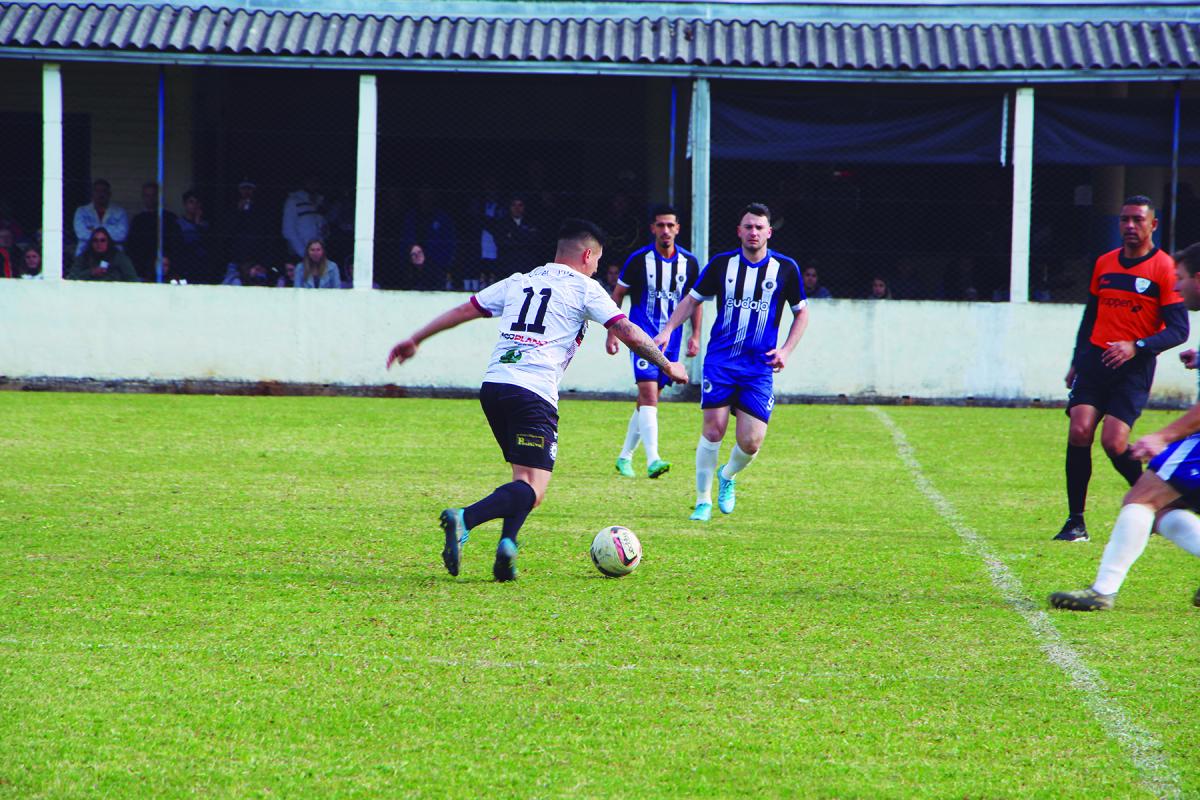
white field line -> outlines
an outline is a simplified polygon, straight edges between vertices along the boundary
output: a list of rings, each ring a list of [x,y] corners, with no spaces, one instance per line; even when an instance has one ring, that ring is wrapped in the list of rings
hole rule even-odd
[[[1134,722],[1113,698],[1099,674],[1085,663],[1079,653],[1064,640],[1048,614],[1030,598],[1020,581],[983,537],[967,525],[957,510],[933,485],[925,475],[904,433],[885,410],[876,407],[867,407],[891,433],[899,456],[909,469],[916,486],[946,522],[983,562],[991,580],[1005,602],[1023,617],[1049,661],[1060,669],[1083,698],[1085,704],[1101,725],[1105,733],[1125,749],[1148,789],[1160,798],[1176,798],[1182,795],[1180,776],[1170,765],[1160,742],[1150,733]]]

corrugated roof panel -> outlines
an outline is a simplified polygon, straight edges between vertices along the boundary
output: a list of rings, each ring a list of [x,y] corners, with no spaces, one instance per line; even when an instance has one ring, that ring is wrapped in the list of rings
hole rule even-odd
[[[820,70],[881,70],[898,72],[1047,71],[1200,69],[1200,24],[1176,21],[973,24],[817,24],[797,22],[650,18],[519,19],[324,14],[203,7],[0,3],[0,46],[65,49],[115,49],[151,53],[187,52],[262,55],[473,61],[611,63]]]

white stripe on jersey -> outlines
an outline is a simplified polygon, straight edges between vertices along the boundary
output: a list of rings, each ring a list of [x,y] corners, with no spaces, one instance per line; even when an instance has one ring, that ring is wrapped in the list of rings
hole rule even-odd
[[[742,307],[743,303],[737,301],[737,331],[730,353],[731,357],[739,356],[743,351],[750,322],[754,314],[751,309]],[[735,300],[742,299],[748,300],[753,298],[756,280],[761,268],[753,269],[747,267],[741,287],[733,296]],[[736,276],[736,264],[741,260],[740,256],[732,260],[735,265],[734,271]]]
[[[1158,477],[1164,480],[1169,480],[1177,468],[1188,456],[1200,441],[1200,436],[1193,435],[1188,437],[1171,455],[1157,472]]]
[[[658,298],[655,289],[657,278],[658,261],[654,249],[650,249],[644,256],[645,276],[645,310],[646,318],[661,329],[662,324]]]
[[[728,260],[724,278],[725,284],[725,299],[728,300],[736,295],[736,289],[735,285],[740,258],[740,254],[736,254]],[[729,330],[732,322],[733,312],[733,305],[727,302],[726,303],[723,314],[722,323],[722,329]]]
[[[759,316],[755,332],[754,340],[759,341],[763,337],[770,315],[770,302],[774,292],[778,290],[778,275],[781,264],[772,256],[765,268],[762,284],[763,289],[758,312]]]

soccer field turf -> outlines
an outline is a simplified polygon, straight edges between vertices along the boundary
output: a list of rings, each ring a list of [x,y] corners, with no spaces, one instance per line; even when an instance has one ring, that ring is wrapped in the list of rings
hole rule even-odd
[[[0,393],[0,797],[986,797],[1199,797],[1200,611],[1190,606],[1200,563],[1156,536],[1132,572],[1113,613],[1047,613],[1057,650],[1034,624],[1049,592],[1090,583],[1124,487],[1096,445],[1087,545],[1050,542],[1064,516],[1062,467],[1067,421],[1061,410],[895,407],[778,406],[761,456],[739,479],[737,511],[706,524],[689,523],[700,416],[694,404],[666,403],[661,412],[662,452],[675,468],[658,481],[621,479],[612,469],[633,403],[563,402],[559,461],[546,503],[525,523],[516,584],[493,584],[490,573],[498,522],[473,531],[458,580],[440,565],[439,510],[475,500],[509,477],[475,401]],[[646,553],[638,572],[621,580],[604,579],[587,559],[591,535],[605,524],[626,524],[640,535]],[[1073,683],[1050,657],[1075,655],[1101,679]],[[1027,601],[1007,602],[996,574],[1008,575]],[[903,457],[887,419],[902,432],[921,471]],[[1136,429],[1148,433],[1173,415],[1151,412]],[[998,557],[989,567],[970,535]]]

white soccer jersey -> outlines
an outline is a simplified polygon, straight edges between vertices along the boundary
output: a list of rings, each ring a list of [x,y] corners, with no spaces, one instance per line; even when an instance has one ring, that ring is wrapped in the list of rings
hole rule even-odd
[[[500,318],[499,337],[483,381],[513,384],[532,391],[557,407],[559,381],[583,340],[588,319],[610,326],[625,316],[597,282],[564,265],[549,263],[526,274],[517,273],[488,287],[471,298],[471,302],[487,316]]]

